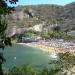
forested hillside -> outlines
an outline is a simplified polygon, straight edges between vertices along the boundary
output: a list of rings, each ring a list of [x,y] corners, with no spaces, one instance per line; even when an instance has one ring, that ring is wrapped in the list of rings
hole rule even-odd
[[[17,6],[11,15],[8,16],[8,19],[9,27],[16,26],[19,28],[25,27],[26,28],[31,27],[35,25],[42,24],[44,21],[46,26],[55,25],[55,24],[60,25],[61,29],[64,31],[66,31],[75,30],[75,2],[72,3],[68,4],[64,6],[54,5],[48,5],[46,4],[42,5],[38,5],[24,6]]]

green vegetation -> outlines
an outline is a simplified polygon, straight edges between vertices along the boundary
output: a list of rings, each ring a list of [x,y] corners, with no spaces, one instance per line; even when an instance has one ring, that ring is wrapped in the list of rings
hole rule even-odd
[[[59,32],[51,31],[50,31],[47,33],[43,32],[39,35],[43,38],[48,39],[52,38],[63,39],[68,40],[66,39],[71,39],[72,37],[66,34],[68,33],[60,31]]]
[[[28,38],[32,37],[32,33],[28,32],[22,35],[24,36],[21,37],[28,37]]]
[[[6,14],[9,14],[12,9],[13,11],[13,7],[10,7],[6,4],[9,2],[9,3],[13,4],[17,2],[19,0],[0,0],[0,48],[4,49],[6,47],[4,46],[10,45],[11,47],[11,38],[7,37],[5,32],[7,28],[7,23],[6,20],[7,22],[6,18]],[[2,53],[0,51],[0,75],[3,75],[2,65],[5,60]],[[8,2],[7,2],[7,1],[8,1]]]
[[[43,32],[41,32],[40,36],[43,38],[48,39],[49,37],[49,35],[47,33]]]
[[[63,74],[65,75],[66,74],[67,75],[68,72],[71,72],[72,75],[72,72],[71,70],[74,66],[75,68],[75,54],[68,52],[64,52],[66,53],[59,53],[58,56],[59,56],[58,60],[55,61],[55,60],[52,61],[53,64],[54,62],[59,69],[60,69],[59,73],[62,72],[67,71]],[[50,64],[51,64],[51,63],[50,62]],[[75,73],[74,72],[74,74],[75,74]],[[60,73],[60,75],[61,75],[61,74]]]
[[[48,33],[51,38],[55,38],[62,39],[68,39],[72,38],[68,35],[66,34],[68,33],[64,32],[60,31],[61,32],[50,32]]]
[[[27,38],[31,38],[34,34],[35,35],[42,37],[42,39],[49,39],[53,38],[62,39],[69,40],[70,39],[74,39],[74,37],[69,36],[66,32],[60,31],[59,32],[50,30],[50,31],[47,32],[49,33],[43,32],[39,33],[41,32],[32,31],[26,32],[22,34],[16,34],[13,36],[12,37],[13,39],[25,37]]]
[[[63,28],[61,32],[59,28],[54,28],[55,31],[50,31],[47,33],[42,32],[41,34],[36,32],[33,32],[38,35],[39,35],[43,38],[58,38],[67,39],[72,37],[68,36],[66,32],[63,32],[67,30],[72,30],[72,29],[74,30],[73,26],[74,28],[75,26],[74,27],[75,23],[75,16],[74,18],[75,13],[72,13],[75,11],[74,8],[75,8],[74,4],[69,4],[71,5],[67,5],[63,7],[62,6],[50,5],[52,6],[45,5],[41,6],[43,5],[36,6],[38,7],[30,6],[27,8],[31,7],[34,10],[35,14],[34,18],[30,18],[30,17],[25,19],[25,18],[22,20],[17,19],[15,20],[11,19],[11,22],[9,18],[9,24],[13,25],[17,25],[17,27],[23,26],[26,27],[31,27],[35,25],[36,24],[42,23],[44,20],[48,26],[48,24],[53,24],[51,23],[55,24],[57,21],[60,25],[60,27],[64,27]],[[63,69],[70,70],[74,65],[75,67],[75,55],[72,54],[67,52],[68,53],[59,53],[58,56],[59,54],[59,59],[56,61],[51,62],[54,63],[55,63],[57,68],[55,69],[45,69],[42,71],[38,72],[31,68],[32,67],[27,66],[23,66],[19,68],[20,67],[14,67],[10,70],[9,71],[9,75],[54,75],[60,71],[60,72],[63,71],[65,70]],[[13,8],[12,8],[7,5],[7,1],[12,4],[14,4],[19,0],[0,0],[0,48],[4,49],[5,46],[10,45],[10,46],[12,45],[11,42],[11,38],[7,37],[5,32],[7,28],[6,18],[6,14],[9,14]],[[2,65],[5,60],[3,57],[3,55],[4,54],[0,53],[0,75],[3,75]],[[19,38],[24,37],[31,37],[33,33],[28,32],[28,33],[17,35],[15,36]],[[16,6],[16,11],[23,8],[23,9],[27,7],[22,8],[24,7],[17,8]],[[66,11],[70,11],[71,12],[66,12]],[[68,10],[65,10],[66,9]]]
[[[12,39],[21,38],[23,37],[30,38],[32,37],[32,32],[25,32],[27,33],[19,34],[14,34],[16,35],[12,36]]]
[[[68,52],[64,53],[59,53],[59,56],[60,58],[57,63],[58,63],[61,68],[69,70],[71,67],[75,66],[75,55],[72,54]]]
[[[20,67],[14,67],[10,70],[9,75],[36,75],[36,72],[29,66],[21,66],[23,67],[18,68]]]
[[[24,65],[20,67],[14,67],[10,70],[9,70],[8,74],[11,75],[56,75],[54,74],[58,73],[59,69],[50,69],[46,68],[42,70],[36,70],[29,66]]]
[[[33,14],[34,14],[32,19],[31,17],[26,18],[26,17],[25,15],[23,19],[16,19],[18,18],[13,19],[12,17],[18,17],[17,14],[17,12],[16,15],[11,17],[10,15],[9,18],[9,26],[11,26],[15,25],[20,28],[21,27],[31,27],[37,24],[39,24],[43,22],[45,22],[47,27],[47,25],[52,25],[53,23],[53,25],[57,23],[61,28],[63,31],[67,31],[68,29],[68,31],[73,30],[75,29],[75,15],[74,17],[75,13],[74,14],[75,10],[74,7],[75,9],[75,2],[71,3],[67,5],[63,6],[55,5],[46,5],[48,4],[42,5],[38,5],[34,6],[36,5],[30,6],[19,6],[15,8],[15,11],[18,12],[18,11],[25,12],[23,13],[20,15],[23,16],[24,14],[26,12],[23,11],[27,11],[31,9]]]

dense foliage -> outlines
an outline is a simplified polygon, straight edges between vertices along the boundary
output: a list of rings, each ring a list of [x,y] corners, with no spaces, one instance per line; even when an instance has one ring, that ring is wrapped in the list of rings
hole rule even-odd
[[[8,37],[7,37],[5,32],[7,27],[6,18],[6,14],[8,14],[12,11],[10,10],[13,10],[13,7],[9,7],[7,3],[9,2],[9,3],[13,4],[17,2],[19,0],[0,0],[0,48],[4,49],[5,46],[10,45],[11,45],[11,39]],[[0,53],[0,75],[3,75],[2,66],[2,64],[5,59],[4,60],[3,55],[4,54]]]
[[[10,70],[9,70],[8,74],[11,75],[56,75],[54,74],[58,73],[59,69],[50,69],[46,68],[42,70],[38,70],[40,69],[36,70],[29,66],[24,65],[20,67],[14,67]]]

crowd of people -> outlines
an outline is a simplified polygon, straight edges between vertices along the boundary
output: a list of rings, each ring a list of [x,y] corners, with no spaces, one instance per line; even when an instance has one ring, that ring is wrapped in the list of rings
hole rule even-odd
[[[42,44],[53,47],[58,48],[61,50],[66,51],[64,52],[68,51],[75,52],[75,42],[73,41],[68,41],[61,39],[50,39],[52,40],[47,40],[43,42],[42,43]]]

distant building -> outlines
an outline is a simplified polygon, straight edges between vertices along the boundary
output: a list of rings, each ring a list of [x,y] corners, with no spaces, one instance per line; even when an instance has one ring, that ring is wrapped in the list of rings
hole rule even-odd
[[[28,43],[33,42],[37,42],[39,40],[32,38],[27,38],[23,37],[20,39],[18,38],[17,42],[20,43]]]

